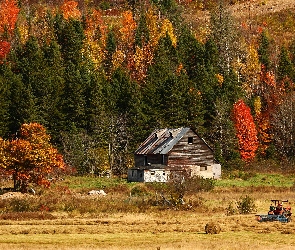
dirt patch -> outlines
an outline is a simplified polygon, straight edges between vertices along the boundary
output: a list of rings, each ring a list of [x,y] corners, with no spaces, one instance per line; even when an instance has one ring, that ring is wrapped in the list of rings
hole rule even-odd
[[[0,199],[6,199],[19,198],[23,198],[30,197],[33,195],[25,194],[24,194],[20,192],[6,192],[8,193],[4,193],[3,195],[0,195]]]
[[[230,7],[230,9],[233,15],[240,18],[245,17],[253,18],[255,16],[261,15],[263,14],[279,12],[283,10],[295,8],[295,4],[294,0],[267,0],[263,1],[259,0],[253,1],[250,0],[245,3],[237,4]]]

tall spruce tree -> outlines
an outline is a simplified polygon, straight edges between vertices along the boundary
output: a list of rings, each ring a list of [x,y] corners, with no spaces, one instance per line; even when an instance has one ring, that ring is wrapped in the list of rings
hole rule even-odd
[[[10,82],[12,73],[9,67],[6,63],[2,63],[1,65],[0,63],[0,117],[2,117],[0,123],[0,137],[2,137],[6,136],[9,132],[9,123],[10,119],[9,112],[9,107],[10,103],[14,101],[13,98],[11,101],[10,88]]]
[[[65,116],[64,126],[70,128],[70,124],[74,123],[76,127],[85,127],[87,122],[86,123],[85,110],[86,106],[85,95],[85,89],[87,85],[88,76],[84,73],[88,71],[83,69],[82,53],[83,41],[85,37],[82,24],[80,21],[72,19],[66,20],[59,16],[56,16],[55,27],[58,42],[61,47],[61,52],[62,54],[65,72],[64,78],[65,84],[65,90],[63,96],[63,112]]]
[[[149,39],[149,31],[146,18],[146,13],[142,11],[140,15],[140,16],[137,28],[135,34],[135,45],[136,45],[142,48],[142,46],[148,43]]]
[[[259,45],[258,50],[259,60],[261,64],[265,67],[265,71],[269,71],[271,67],[270,54],[270,40],[268,35],[266,31],[263,31],[260,36],[259,41]]]
[[[284,79],[287,81],[285,81],[287,86],[285,87],[289,88],[291,86],[288,86],[288,80],[291,81],[295,78],[295,70],[294,65],[293,65],[289,55],[289,52],[285,46],[282,46],[280,52],[279,56],[279,60],[277,72],[277,77],[279,81],[280,81]],[[287,78],[289,79],[286,79]]]
[[[173,46],[170,38],[167,34],[164,38],[160,39],[158,47],[155,54],[154,63],[149,69],[148,80],[143,89],[144,103],[143,107],[144,111],[147,115],[149,127],[150,130],[157,127],[169,127],[190,126],[202,128],[203,122],[203,109],[201,101],[201,97],[195,87],[194,83],[189,78],[184,70],[179,58],[177,48]],[[185,53],[182,50],[181,53]]]
[[[42,96],[42,100],[40,100],[40,112],[42,112],[45,121],[45,125],[51,134],[52,139],[56,141],[59,136],[59,131],[63,130],[63,126],[64,116],[62,108],[63,106],[63,97],[65,89],[64,74],[65,76],[65,67],[64,67],[61,53],[60,48],[56,41],[51,41],[48,45],[44,45],[43,49],[44,57],[44,64],[45,68],[43,73],[44,75],[44,79],[42,79],[43,89]]]

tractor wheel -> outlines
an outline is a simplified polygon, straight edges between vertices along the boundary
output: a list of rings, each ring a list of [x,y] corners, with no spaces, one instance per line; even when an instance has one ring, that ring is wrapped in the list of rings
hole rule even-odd
[[[260,222],[262,222],[262,218],[259,214],[257,217],[256,215],[256,220]]]

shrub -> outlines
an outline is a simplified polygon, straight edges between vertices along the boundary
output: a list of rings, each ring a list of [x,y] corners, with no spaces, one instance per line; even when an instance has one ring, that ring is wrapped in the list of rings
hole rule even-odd
[[[254,201],[253,198],[252,198],[247,195],[245,197],[241,197],[240,201],[238,201],[237,206],[238,210],[240,214],[248,214],[252,212],[255,212],[257,209]]]
[[[24,199],[15,198],[10,200],[9,205],[10,210],[14,212],[26,212],[31,210],[32,209],[30,200]]]
[[[145,185],[146,184],[139,183],[141,184],[137,184],[131,189],[130,194],[132,196],[137,196],[141,197],[146,196],[149,194],[148,189]]]
[[[219,234],[221,231],[220,225],[216,223],[212,222],[210,222],[206,224],[205,229],[206,234]]]
[[[226,215],[228,216],[233,215],[237,213],[237,209],[235,205],[234,207],[233,201],[232,203],[231,201],[226,209]]]

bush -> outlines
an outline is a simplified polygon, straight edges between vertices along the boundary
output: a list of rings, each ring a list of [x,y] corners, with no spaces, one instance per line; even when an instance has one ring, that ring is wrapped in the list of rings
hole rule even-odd
[[[148,189],[145,184],[139,183],[141,184],[137,184],[131,189],[130,194],[131,196],[135,196],[142,197],[147,196],[149,194]]]
[[[237,207],[240,214],[248,214],[257,210],[255,203],[253,199],[247,195],[245,197],[241,197],[241,200],[236,204],[238,204]]]
[[[231,201],[226,209],[226,215],[228,216],[233,215],[237,213],[237,209],[235,205],[234,207],[233,201],[232,203]]]
[[[10,210],[14,212],[27,212],[31,210],[32,209],[31,204],[31,202],[29,200],[20,198],[13,198],[15,199],[11,199],[11,201],[9,203]]]
[[[206,234],[219,234],[221,231],[220,225],[216,223],[212,222],[208,223],[207,223],[205,227],[205,230]]]

